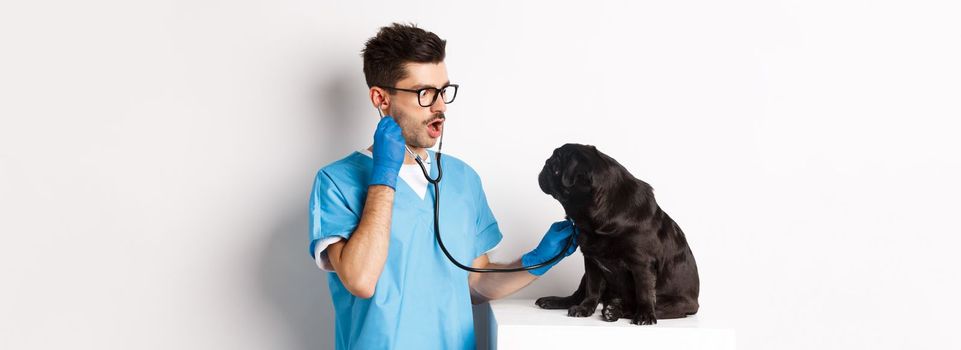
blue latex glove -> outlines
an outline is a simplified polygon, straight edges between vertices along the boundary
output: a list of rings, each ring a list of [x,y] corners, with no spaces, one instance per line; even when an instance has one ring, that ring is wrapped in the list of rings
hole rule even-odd
[[[560,253],[562,249],[566,247],[571,238],[575,233],[574,227],[571,221],[566,220],[553,223],[540,242],[540,243],[534,250],[522,256],[521,261],[523,266],[530,266],[550,260]],[[563,257],[552,263],[536,269],[528,270],[531,274],[540,276],[547,272],[555,264],[563,259]],[[574,236],[574,242],[565,253],[564,257],[571,255],[577,248],[576,236]]]
[[[373,162],[373,167],[368,185],[385,185],[390,187],[396,189],[397,176],[405,157],[405,141],[402,135],[401,128],[390,115],[381,118],[374,135],[374,142],[372,154]]]

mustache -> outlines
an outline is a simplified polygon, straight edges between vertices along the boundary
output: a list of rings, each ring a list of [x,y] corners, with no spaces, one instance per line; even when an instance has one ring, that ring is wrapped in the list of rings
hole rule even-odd
[[[426,120],[425,124],[429,124],[435,121],[440,120],[446,120],[446,117],[444,113],[439,113],[427,121]]]

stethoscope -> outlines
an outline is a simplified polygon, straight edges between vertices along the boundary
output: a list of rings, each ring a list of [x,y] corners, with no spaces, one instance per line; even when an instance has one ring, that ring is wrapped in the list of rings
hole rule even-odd
[[[432,179],[420,156],[416,154],[405,144],[405,149],[419,165],[425,178],[432,186],[434,190],[434,227],[435,235],[438,245],[449,260],[456,266],[467,271],[481,273],[506,272],[514,272],[532,270],[551,264],[563,258],[565,253],[574,243],[577,232],[576,226],[574,226],[574,232],[567,244],[556,256],[549,260],[544,262],[529,266],[523,266],[515,268],[476,268],[462,264],[453,257],[446,248],[441,237],[439,226],[439,199],[440,197],[439,186],[443,173],[441,164],[443,140],[443,130],[442,128],[438,147],[435,156],[437,167],[437,177]],[[379,108],[377,108],[379,114],[381,118],[385,117]],[[571,221],[573,225],[573,219],[567,219]]]

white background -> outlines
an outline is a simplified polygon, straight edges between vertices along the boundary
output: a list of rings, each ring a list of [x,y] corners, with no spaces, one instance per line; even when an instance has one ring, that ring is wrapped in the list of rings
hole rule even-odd
[[[360,53],[366,39],[391,21],[411,21],[447,39],[449,77],[463,87],[448,111],[445,151],[466,161],[479,171],[506,238],[493,259],[510,260],[533,248],[550,223],[562,217],[561,207],[537,188],[536,173],[554,148],[566,142],[592,143],[655,187],[659,202],[685,229],[701,271],[701,315],[729,320],[743,349],[871,348],[875,349],[958,348],[957,325],[959,204],[961,89],[961,12],[953,1],[764,1],[759,0],[544,3],[490,2],[132,1],[4,1],[0,11],[0,349],[323,349],[332,346],[333,314],[325,276],[307,256],[307,199],[316,169],[370,143],[377,115],[367,100]],[[584,269],[578,252],[515,297],[570,294]]]

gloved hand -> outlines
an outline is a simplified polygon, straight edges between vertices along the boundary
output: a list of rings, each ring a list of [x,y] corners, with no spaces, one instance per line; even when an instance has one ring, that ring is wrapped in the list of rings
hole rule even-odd
[[[523,255],[521,261],[523,266],[530,266],[550,260],[559,254],[567,245],[570,240],[572,235],[575,235],[575,230],[572,222],[568,220],[553,223],[538,246],[533,250]],[[550,268],[564,258],[563,257],[552,263],[536,269],[528,270],[531,274],[540,276],[547,272]],[[576,235],[574,241],[564,254],[564,257],[571,255],[577,249]]]
[[[373,160],[373,167],[368,185],[385,185],[395,189],[398,174],[405,157],[405,140],[402,135],[401,128],[390,115],[381,118],[374,135],[374,142],[372,154]]]

